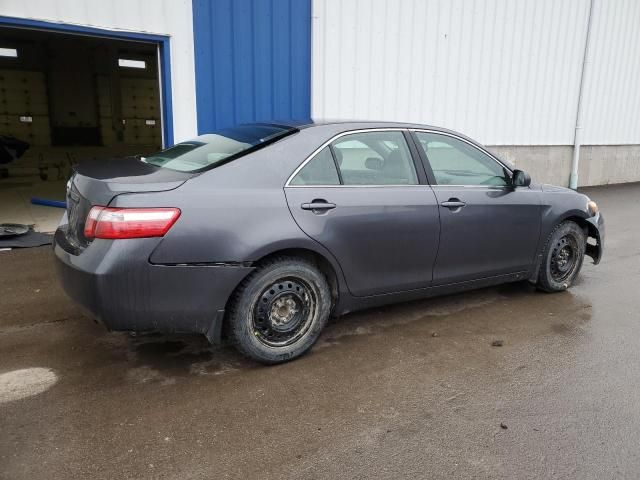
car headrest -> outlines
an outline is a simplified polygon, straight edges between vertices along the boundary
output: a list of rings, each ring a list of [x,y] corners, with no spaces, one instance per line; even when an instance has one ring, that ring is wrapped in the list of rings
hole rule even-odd
[[[398,173],[402,175],[405,173],[404,163],[401,151],[398,149],[392,151],[388,156],[384,162],[382,170],[386,172],[393,172]]]
[[[370,170],[382,170],[383,165],[383,161],[379,158],[374,157],[370,157],[365,159],[365,167]]]

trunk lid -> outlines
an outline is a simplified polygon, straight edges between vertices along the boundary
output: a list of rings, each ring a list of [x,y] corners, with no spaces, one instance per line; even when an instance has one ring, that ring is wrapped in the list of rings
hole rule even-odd
[[[74,174],[69,182],[66,196],[68,224],[65,233],[66,240],[76,249],[83,249],[90,243],[84,236],[84,228],[86,219],[91,207],[95,205],[108,206],[115,196],[125,193],[156,192],[171,190],[177,188],[195,174],[180,172],[148,164],[135,157],[128,157],[123,159],[95,160],[84,162],[77,166]]]

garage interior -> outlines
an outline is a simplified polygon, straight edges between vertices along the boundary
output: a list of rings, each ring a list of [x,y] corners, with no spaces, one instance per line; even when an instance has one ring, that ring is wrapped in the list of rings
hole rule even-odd
[[[140,154],[144,155],[159,150],[163,145],[157,45],[153,43],[125,41],[80,35],[19,28],[0,27],[0,204],[0,223],[18,223],[34,225],[34,230],[46,232],[54,231],[64,209],[31,204],[32,197],[64,201],[66,183],[71,174],[73,164],[84,159],[102,159]]]

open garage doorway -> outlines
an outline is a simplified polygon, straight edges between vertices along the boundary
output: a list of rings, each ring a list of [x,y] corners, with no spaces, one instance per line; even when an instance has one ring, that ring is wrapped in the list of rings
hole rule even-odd
[[[167,112],[167,89],[163,87],[162,44],[155,40],[146,41],[141,34],[134,39],[95,35],[90,32],[66,31],[59,25],[56,30],[0,23],[0,223],[19,223],[34,224],[36,230],[49,232],[55,229],[64,209],[32,204],[33,198],[64,203],[66,184],[75,163],[87,159],[97,160],[155,152],[171,142],[170,131],[164,123]]]

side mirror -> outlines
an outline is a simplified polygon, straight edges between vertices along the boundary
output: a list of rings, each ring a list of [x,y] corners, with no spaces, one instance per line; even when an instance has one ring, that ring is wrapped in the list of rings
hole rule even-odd
[[[515,170],[513,172],[512,183],[513,187],[528,187],[531,182],[531,178],[529,174],[521,170]]]

